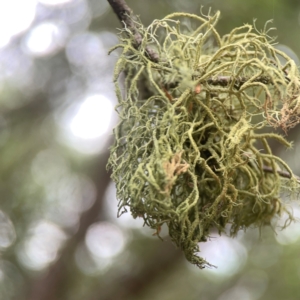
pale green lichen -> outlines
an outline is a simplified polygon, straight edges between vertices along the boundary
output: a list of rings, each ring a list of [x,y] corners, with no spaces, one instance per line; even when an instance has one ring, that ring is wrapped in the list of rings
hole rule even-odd
[[[229,226],[231,236],[252,225],[260,227],[269,223],[274,216],[287,209],[281,199],[283,188],[288,182],[291,190],[299,189],[298,181],[286,163],[272,153],[268,140],[273,138],[288,148],[292,145],[276,133],[263,133],[262,129],[267,126],[280,127],[285,131],[299,123],[299,95],[300,91],[298,70],[293,60],[274,47],[266,29],[262,33],[254,32],[252,25],[244,25],[221,37],[215,28],[219,15],[209,16],[199,16],[183,13],[174,13],[154,22],[146,28],[138,23],[135,24],[143,39],[140,47],[134,47],[134,38],[128,28],[124,29],[120,38],[122,42],[113,49],[121,48],[122,52],[116,65],[114,78],[119,104],[116,109],[121,121],[114,130],[115,142],[111,150],[109,165],[113,172],[112,177],[116,184],[120,213],[129,208],[134,218],[142,216],[146,225],[159,232],[161,225],[167,224],[170,237],[184,252],[187,259],[201,268],[211,265],[197,254],[199,248],[198,243],[208,239],[213,228],[217,228],[221,234]],[[158,62],[151,61],[145,49],[150,46],[156,50],[160,58]],[[125,91],[119,79],[121,73],[125,74]],[[278,170],[286,172],[290,178],[283,178]]]

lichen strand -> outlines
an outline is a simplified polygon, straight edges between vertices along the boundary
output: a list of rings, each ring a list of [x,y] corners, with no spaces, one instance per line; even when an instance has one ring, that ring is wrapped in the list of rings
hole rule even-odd
[[[116,183],[120,214],[129,207],[134,218],[142,217],[147,225],[159,232],[161,225],[166,223],[171,238],[184,252],[187,259],[201,268],[212,265],[196,254],[199,250],[198,243],[208,239],[212,229],[217,228],[221,234],[228,227],[232,236],[252,225],[260,227],[269,223],[272,218],[286,209],[281,199],[283,187],[288,185],[297,189],[296,178],[284,161],[272,154],[268,140],[274,139],[287,147],[291,146],[282,136],[272,133],[261,133],[263,128],[270,125],[282,128],[285,132],[299,122],[299,76],[297,66],[287,55],[273,47],[267,31],[257,32],[250,24],[238,28],[221,38],[215,28],[220,13],[210,16],[198,16],[189,14],[175,13],[153,23],[147,28],[135,23],[143,39],[138,49],[133,46],[134,39],[129,29],[124,29],[121,35],[121,43],[114,48],[122,48],[122,53],[116,65],[114,78],[119,104],[117,108],[121,121],[114,130],[115,140],[108,166],[113,169],[112,178]],[[160,62],[151,62],[145,50],[149,45],[159,53]],[[118,80],[121,73],[125,73],[125,92]],[[281,178],[277,170],[284,170],[289,173],[291,178]],[[273,172],[264,172],[264,167],[272,168]]]

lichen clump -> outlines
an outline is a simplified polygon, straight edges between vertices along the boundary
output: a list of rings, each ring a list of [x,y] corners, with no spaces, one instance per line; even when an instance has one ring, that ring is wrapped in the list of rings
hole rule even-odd
[[[273,139],[287,147],[292,147],[281,135],[262,130],[266,127],[279,127],[285,131],[299,123],[300,101],[299,73],[294,61],[274,47],[266,29],[259,33],[252,25],[243,25],[221,38],[215,27],[220,14],[203,16],[181,13],[174,13],[154,22],[146,28],[136,22],[136,28],[143,39],[137,48],[134,33],[126,27],[121,34],[121,43],[114,48],[121,48],[122,52],[116,65],[114,79],[119,103],[116,109],[121,121],[114,130],[115,139],[108,165],[113,170],[112,177],[116,184],[120,213],[129,208],[134,218],[142,217],[146,225],[154,229],[158,234],[162,225],[166,223],[171,238],[184,252],[187,259],[201,268],[211,265],[199,255],[199,242],[206,242],[215,227],[221,233],[228,229],[233,237],[239,230],[254,226],[260,227],[270,223],[272,218],[287,209],[281,199],[283,188],[291,192],[299,187],[297,179],[285,162],[273,154],[268,141]],[[146,47],[152,47],[159,57],[158,61],[151,60]],[[288,176],[280,176],[284,171]]]

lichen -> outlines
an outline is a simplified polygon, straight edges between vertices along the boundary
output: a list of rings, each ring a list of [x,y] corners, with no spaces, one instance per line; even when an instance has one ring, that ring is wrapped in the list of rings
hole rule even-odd
[[[248,24],[235,29],[221,38],[215,27],[219,17],[219,12],[212,16],[200,16],[184,13],[174,13],[161,20],[156,20],[146,28],[136,21],[135,26],[143,39],[138,48],[134,46],[134,35],[126,26],[120,36],[120,43],[113,50],[120,48],[122,52],[115,68],[114,80],[119,103],[116,108],[121,121],[114,130],[115,139],[108,165],[112,170],[112,178],[116,184],[120,215],[129,207],[133,218],[142,217],[146,225],[159,232],[162,225],[166,223],[171,238],[183,251],[188,260],[201,268],[212,265],[198,255],[200,242],[206,242],[215,227],[222,234],[227,227],[233,237],[239,230],[254,226],[261,227],[271,222],[272,218],[286,210],[291,218],[281,195],[288,185],[290,193],[300,188],[296,177],[285,162],[273,154],[268,141],[273,139],[287,147],[292,146],[284,137],[276,133],[266,133],[265,127],[280,127],[285,132],[300,121],[300,91],[298,70],[293,60],[273,46],[273,41],[266,28],[260,33],[253,26]],[[145,47],[151,47],[159,54],[159,62],[151,61]],[[280,177],[280,172],[287,172],[289,178]],[[119,79],[122,73],[125,78],[125,89],[123,77]]]

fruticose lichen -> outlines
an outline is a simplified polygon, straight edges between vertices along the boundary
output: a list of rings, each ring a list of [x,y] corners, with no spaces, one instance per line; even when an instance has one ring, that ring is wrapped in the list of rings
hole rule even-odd
[[[212,265],[198,255],[200,242],[206,242],[214,228],[221,233],[228,229],[233,237],[239,230],[254,226],[261,227],[270,223],[273,217],[287,210],[282,198],[282,191],[294,192],[300,187],[296,177],[285,162],[273,154],[268,141],[273,139],[287,147],[292,146],[284,137],[275,133],[266,133],[263,129],[270,126],[282,128],[285,132],[300,121],[300,90],[298,69],[293,60],[273,46],[274,41],[268,34],[267,28],[260,33],[250,25],[243,25],[221,38],[215,27],[219,16],[219,12],[212,16],[200,16],[184,13],[174,13],[161,20],[156,20],[146,28],[136,21],[136,28],[143,39],[137,48],[134,33],[128,28],[123,29],[120,38],[121,43],[112,50],[120,48],[122,52],[115,68],[114,80],[119,103],[116,109],[121,121],[114,130],[115,139],[108,165],[112,170],[112,177],[116,184],[120,215],[129,208],[133,217],[142,217],[146,225],[159,232],[162,225],[166,223],[171,238],[183,251],[188,260],[201,268]],[[152,47],[159,55],[159,61],[153,61],[147,54],[147,47]],[[283,172],[289,175],[284,178],[279,175]]]

